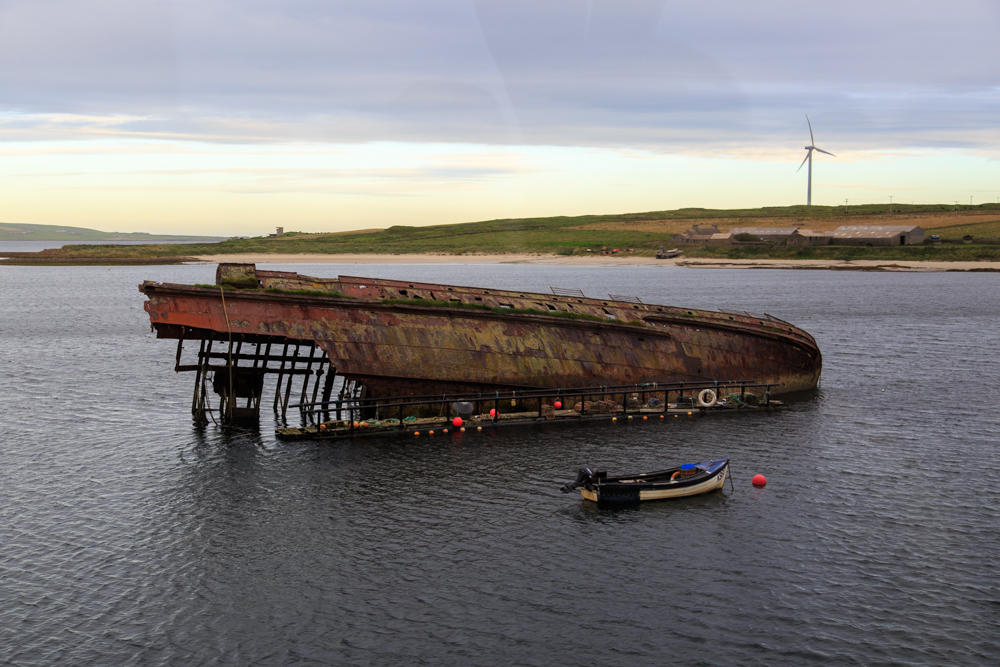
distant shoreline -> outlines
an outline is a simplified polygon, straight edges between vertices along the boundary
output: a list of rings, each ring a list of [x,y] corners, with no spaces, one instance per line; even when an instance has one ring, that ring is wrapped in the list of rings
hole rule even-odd
[[[248,253],[233,255],[202,255],[195,258],[198,263],[313,264],[366,264],[415,265],[438,264],[456,265],[471,264],[520,264],[574,266],[652,266],[698,268],[830,270],[917,272],[1000,272],[1000,262],[974,262],[875,260],[807,260],[690,258],[680,257],[665,259],[627,254],[608,256],[604,255],[566,256],[551,254],[498,254],[494,255],[392,254],[284,254]]]
[[[769,258],[735,259],[712,257],[677,257],[669,259],[657,259],[648,255],[626,253],[613,255],[588,254],[571,256],[543,253],[452,254],[420,253],[403,254],[355,253],[250,253],[148,257],[52,257],[38,256],[34,253],[14,253],[0,250],[0,266],[116,266],[245,263],[264,265],[304,265],[315,264],[366,265],[370,264],[393,265],[434,265],[529,264],[533,265],[606,267],[653,266],[685,268],[814,270],[889,272],[1000,272],[1000,262],[878,259],[781,259]]]

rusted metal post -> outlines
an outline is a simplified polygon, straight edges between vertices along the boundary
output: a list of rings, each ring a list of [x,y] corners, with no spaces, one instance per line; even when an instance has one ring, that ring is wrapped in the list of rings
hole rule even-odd
[[[182,327],[180,336],[178,339],[175,361],[175,372],[179,372],[184,340],[184,333],[185,329]]]
[[[336,367],[332,367],[332,363],[328,363],[328,368],[327,377],[323,387],[322,402],[323,406],[322,417],[323,421],[329,421],[329,405],[332,394],[333,385],[336,375]]]
[[[309,347],[309,355],[306,368],[307,373],[304,374],[304,380],[299,401],[300,405],[305,403],[308,395],[308,390],[309,380],[312,373],[310,372],[314,359],[314,355],[316,347],[314,343]]]
[[[287,381],[285,393],[282,405],[282,411],[281,416],[283,421],[287,422],[287,410],[294,373],[290,373]],[[297,344],[291,361],[289,370],[294,372],[299,352],[299,344]]]
[[[262,343],[255,343],[255,348],[252,368],[257,369],[260,357]],[[251,408],[255,407],[254,402],[256,398],[257,403],[256,407],[259,407],[260,396],[254,397],[252,390],[247,398],[246,408]]]
[[[205,339],[202,337],[199,348],[192,405],[192,414],[197,417],[197,409],[199,402],[201,381],[203,370],[203,359],[205,344]]]
[[[277,412],[280,399],[282,382],[285,365],[288,352],[288,343],[285,343],[283,349],[281,363],[279,367],[278,375],[275,388],[275,394],[273,404],[273,408],[276,414]]]
[[[324,373],[322,362],[317,370],[316,378],[312,394],[311,403],[311,408],[314,412],[316,410],[316,406],[318,391],[320,387],[320,379]]]

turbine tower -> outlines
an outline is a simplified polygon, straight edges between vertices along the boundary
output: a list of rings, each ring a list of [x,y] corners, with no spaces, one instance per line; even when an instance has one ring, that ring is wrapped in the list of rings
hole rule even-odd
[[[807,123],[809,127],[811,143],[805,147],[807,154],[797,171],[801,170],[802,166],[808,163],[807,205],[811,205],[811,192],[812,170],[812,159],[813,151],[817,151],[835,157],[833,154],[819,148],[815,146],[815,142],[811,125],[807,114],[806,113]]]

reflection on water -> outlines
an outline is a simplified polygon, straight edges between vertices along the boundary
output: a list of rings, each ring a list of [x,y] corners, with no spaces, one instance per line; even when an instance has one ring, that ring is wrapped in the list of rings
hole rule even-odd
[[[575,286],[594,296],[612,292],[687,306],[770,312],[814,333],[826,358],[822,386],[787,413],[459,433],[437,438],[378,439],[332,444],[278,442],[268,417],[259,432],[193,428],[189,419],[191,375],[172,373],[174,343],[153,338],[135,286],[142,279],[211,283],[214,266],[175,267],[0,267],[0,568],[0,641],[5,659],[15,664],[263,662],[513,664],[664,662],[723,664],[989,663],[1000,648],[1000,593],[995,582],[1000,465],[993,453],[997,421],[998,277],[991,275],[899,274],[513,266],[297,267],[310,275],[360,274],[526,289]],[[558,491],[584,464],[624,473],[731,455],[734,487],[700,497],[607,510]],[[749,485],[757,471],[770,480],[765,490]]]

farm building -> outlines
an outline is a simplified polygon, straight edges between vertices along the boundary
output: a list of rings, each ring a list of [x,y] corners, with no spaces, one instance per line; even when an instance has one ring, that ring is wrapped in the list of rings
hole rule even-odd
[[[820,246],[831,244],[832,236],[831,232],[823,232],[804,229],[798,229],[789,236],[786,242],[788,246],[797,247]]]
[[[832,234],[831,243],[835,245],[868,245],[872,246],[911,245],[922,244],[925,239],[925,231],[917,225],[880,225],[876,226],[840,226]]]
[[[719,233],[719,229],[713,225],[693,225],[691,229],[687,230],[681,234],[672,237],[674,242],[683,243],[708,243],[712,236]]]
[[[746,228],[736,227],[730,229],[728,233],[732,237],[742,234],[747,234],[755,237],[761,241],[772,243],[785,243],[789,237],[798,230],[794,227],[774,228]]]

